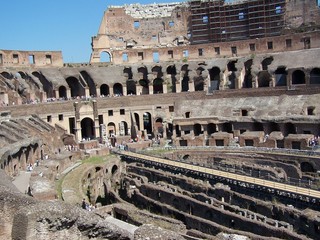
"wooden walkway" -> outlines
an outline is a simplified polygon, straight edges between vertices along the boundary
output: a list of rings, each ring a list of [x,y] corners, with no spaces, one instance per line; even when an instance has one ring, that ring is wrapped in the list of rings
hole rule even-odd
[[[253,177],[242,175],[228,172],[190,164],[161,158],[125,151],[119,151],[115,153],[132,158],[139,160],[140,159],[162,164],[173,167],[180,168],[201,173],[220,177],[245,183],[252,184],[273,189],[292,193],[309,197],[311,198],[320,199],[320,191],[282,183],[272,181]]]

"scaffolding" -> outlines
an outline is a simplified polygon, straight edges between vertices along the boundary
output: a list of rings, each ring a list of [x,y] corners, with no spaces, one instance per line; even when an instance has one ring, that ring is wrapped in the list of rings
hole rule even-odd
[[[284,27],[284,21],[286,2],[285,0],[248,0],[236,1],[231,3],[227,3],[223,0],[197,0],[189,2],[191,15],[190,16],[191,44],[210,43],[233,41],[254,38],[260,38],[280,35]]]

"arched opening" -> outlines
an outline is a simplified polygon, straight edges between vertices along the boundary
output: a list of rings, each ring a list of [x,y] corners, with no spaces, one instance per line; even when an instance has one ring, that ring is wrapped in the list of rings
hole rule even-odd
[[[127,67],[123,70],[124,76],[127,80],[134,78],[133,77],[133,75],[131,67]]]
[[[226,85],[230,88],[228,89],[235,89],[236,85],[236,71],[237,73],[236,62],[238,61],[230,61],[227,65],[227,69],[229,73],[228,80],[228,84]]]
[[[41,82],[43,91],[46,92],[48,98],[57,97],[53,95],[53,87],[52,82],[48,81],[45,76],[44,77],[41,73],[34,71],[36,72],[32,72],[32,75],[35,77]]]
[[[148,95],[149,93],[149,81],[145,79],[140,79],[139,82],[140,86],[142,86],[142,93],[141,91],[140,95]]]
[[[210,123],[207,125],[207,131],[208,135],[212,135],[210,134],[217,132],[217,128],[216,124]]]
[[[100,53],[100,62],[112,62],[112,58],[110,53],[105,51],[104,51]]]
[[[155,80],[154,78],[153,84],[153,88],[154,94],[155,94],[163,93],[163,79],[161,78],[156,78]]]
[[[123,136],[128,135],[128,126],[127,122],[123,121],[121,121],[119,125],[119,132],[120,136]]]
[[[193,129],[194,131],[194,135],[196,136],[200,136],[198,135],[202,134],[201,125],[199,124],[194,124]]]
[[[148,134],[151,134],[152,132],[152,121],[151,114],[149,112],[145,112],[143,115],[143,124],[144,130],[146,130]]]
[[[290,134],[296,134],[297,132],[296,133],[296,128],[294,124],[292,123],[286,123],[284,127],[284,135],[286,136]]]
[[[85,96],[85,91],[84,87],[80,84],[78,79],[74,77],[68,77],[66,80],[71,91],[71,97],[78,97]]]
[[[286,70],[286,67],[278,67],[275,72],[275,86],[286,86],[287,84],[287,74],[288,74]]]
[[[114,123],[112,122],[110,122],[110,124],[109,122],[107,126],[109,137],[114,137],[116,134],[116,127]]]
[[[300,165],[301,171],[304,172],[311,172],[309,173],[314,172],[312,173],[316,172],[316,171],[311,163],[307,162],[302,162]]]
[[[127,87],[127,95],[136,95],[136,84],[134,80],[130,79],[129,80],[128,79],[126,83]]]
[[[102,84],[100,87],[100,92],[101,96],[109,96],[110,95],[109,86],[106,84]]]
[[[89,88],[89,95],[93,97],[96,97],[96,85],[91,77],[88,73],[89,72],[83,71],[80,72],[80,73],[83,79],[85,80],[86,84]]]
[[[264,71],[267,71],[268,70],[268,66],[273,62],[273,57],[269,57],[265,58],[261,63],[263,72]]]
[[[155,129],[158,136],[163,137],[164,128],[163,127],[163,122],[162,118],[157,118],[155,121]]]
[[[175,65],[170,65],[172,66],[168,66],[166,71],[168,76],[169,74],[170,76],[170,80],[171,80],[168,87],[169,87],[170,90],[167,92],[171,92],[175,93],[176,91],[176,83],[177,81],[176,76],[177,72],[176,74],[176,69]]]
[[[90,118],[85,118],[81,120],[81,129],[82,139],[93,139],[95,138],[95,134],[94,121]]]
[[[116,174],[118,170],[118,166],[116,165],[114,165],[111,170],[112,175]]]
[[[242,84],[242,88],[252,88],[252,82],[253,78],[251,73],[252,63],[253,65],[253,61],[254,60],[250,59],[244,63],[245,69],[245,74],[244,79]]]
[[[113,87],[113,91],[115,96],[122,96],[123,94],[123,89],[122,84],[118,83],[115,83]]]
[[[60,86],[58,89],[59,94],[59,98],[62,99],[67,99],[67,91],[65,86]]]
[[[320,84],[320,68],[315,68],[311,70],[310,75],[310,84]]]
[[[292,83],[293,85],[298,84],[305,84],[305,73],[301,70],[295,70],[292,74]]]
[[[271,76],[268,71],[261,71],[260,73],[259,71],[258,78],[258,86],[259,88],[264,87],[268,87],[270,86]]]
[[[3,76],[5,78],[10,80],[13,79],[13,75],[7,72],[1,72],[1,76]]]
[[[189,91],[189,80],[190,80],[188,75],[189,70],[188,69],[188,65],[183,65],[181,68],[181,77],[182,75],[181,90],[182,92],[186,92]]]
[[[194,77],[194,87],[195,91],[203,91],[204,89],[204,79],[202,75],[202,72],[205,70],[201,67],[200,67],[196,70],[197,76]]]
[[[218,67],[214,67],[209,70],[210,80],[210,92],[214,91],[215,90],[219,90],[220,82],[220,72],[221,72],[219,68]]]

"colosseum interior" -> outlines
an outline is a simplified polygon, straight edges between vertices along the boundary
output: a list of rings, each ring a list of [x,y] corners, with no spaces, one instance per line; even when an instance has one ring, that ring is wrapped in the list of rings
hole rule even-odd
[[[315,0],[238,0],[234,1],[214,0],[192,0],[187,2],[143,5],[135,4],[108,7],[103,16],[97,35],[92,37],[92,54],[88,63],[65,63],[61,51],[36,51],[0,50],[0,239],[209,239],[320,239],[320,24],[320,10]]]

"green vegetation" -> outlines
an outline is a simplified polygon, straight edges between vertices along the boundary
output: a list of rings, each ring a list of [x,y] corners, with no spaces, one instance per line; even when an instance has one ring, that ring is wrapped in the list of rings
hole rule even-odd
[[[106,159],[104,157],[100,156],[95,156],[82,160],[82,164],[100,164],[106,161]]]

